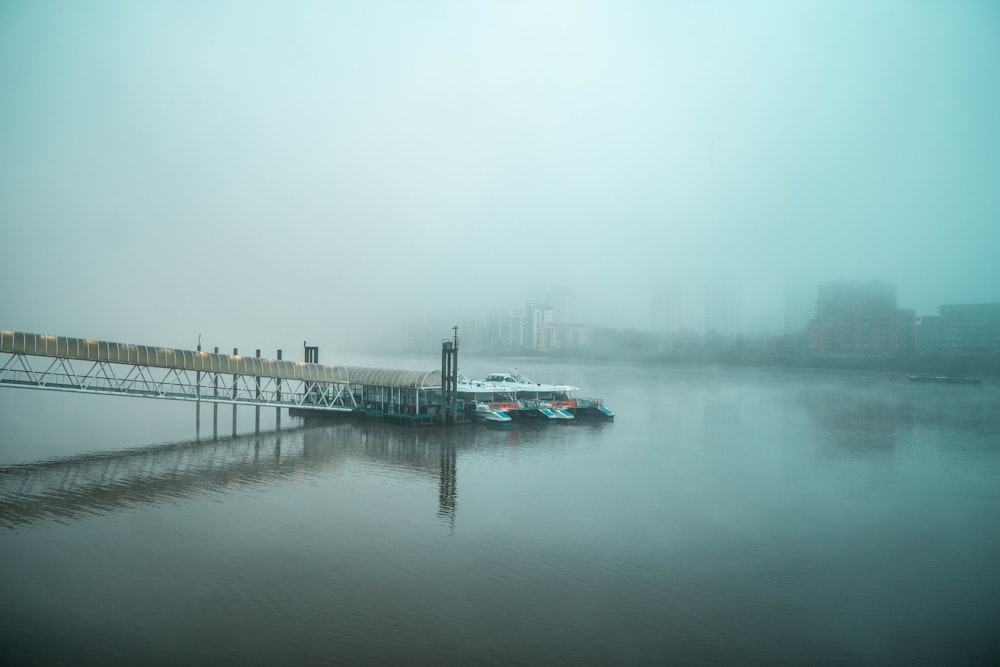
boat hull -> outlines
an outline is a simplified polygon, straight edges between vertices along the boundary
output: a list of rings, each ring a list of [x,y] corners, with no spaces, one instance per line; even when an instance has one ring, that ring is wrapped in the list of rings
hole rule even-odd
[[[504,425],[509,424],[512,420],[511,416],[502,410],[496,409],[484,405],[476,408],[473,413],[473,417],[476,421],[494,425]]]
[[[602,405],[578,405],[568,410],[577,418],[607,420],[607,421],[614,420],[615,415],[613,411],[601,404]]]

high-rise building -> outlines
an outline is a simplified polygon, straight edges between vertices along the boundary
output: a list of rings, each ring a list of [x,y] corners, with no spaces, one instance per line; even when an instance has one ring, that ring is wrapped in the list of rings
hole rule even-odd
[[[549,290],[547,303],[553,308],[553,321],[558,322],[573,322],[576,316],[575,299],[575,293],[572,287],[564,285],[554,287]]]
[[[589,340],[590,327],[578,324],[556,321],[556,308],[548,304],[531,303],[522,309],[515,308],[491,311],[486,318],[483,340],[487,346],[511,350],[525,350],[542,351],[583,348]]]
[[[815,319],[809,324],[810,350],[822,354],[876,355],[897,354],[912,351],[915,323],[915,311],[898,309],[896,303],[896,289],[894,284],[880,281],[859,282],[841,281],[822,285],[818,288]]]
[[[523,309],[504,309],[491,311],[487,314],[486,331],[484,340],[488,346],[505,349],[523,349],[525,345],[525,313]]]
[[[939,307],[939,316],[923,316],[916,330],[917,348],[919,352],[929,354],[1000,354],[1000,303],[945,305]]]
[[[533,350],[545,350],[547,341],[544,333],[546,325],[554,321],[554,308],[546,304],[535,304],[527,304],[525,312],[524,328],[525,332],[524,339],[526,348]]]

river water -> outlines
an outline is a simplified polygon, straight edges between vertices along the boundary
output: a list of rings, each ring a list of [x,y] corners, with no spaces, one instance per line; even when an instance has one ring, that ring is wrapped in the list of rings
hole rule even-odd
[[[927,386],[879,374],[523,362],[520,369],[541,381],[568,382],[604,398],[617,414],[616,422],[418,429],[349,421],[309,423],[283,415],[277,432],[272,409],[264,411],[261,433],[254,434],[253,409],[241,408],[234,438],[231,407],[220,407],[215,438],[211,406],[202,406],[199,428],[193,404],[0,389],[0,659],[6,664],[664,664],[984,664],[1000,657],[1000,386]]]

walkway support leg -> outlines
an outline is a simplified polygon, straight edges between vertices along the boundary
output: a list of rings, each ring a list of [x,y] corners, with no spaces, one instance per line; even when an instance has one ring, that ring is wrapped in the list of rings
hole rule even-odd
[[[260,433],[260,407],[258,404],[255,408],[255,433]],[[255,397],[258,403],[261,399],[260,380],[260,376],[256,376],[255,380],[256,382],[256,390]],[[261,353],[259,348],[256,351],[256,358],[260,359]]]
[[[237,397],[238,385],[238,375],[234,373],[233,375],[232,396],[233,403],[232,408],[232,435],[235,436],[237,432],[237,405],[235,402]],[[234,347],[233,355],[238,356],[238,349]]]
[[[213,404],[213,438],[217,440],[218,434],[218,403],[216,400]],[[214,372],[213,379],[213,394],[217,399],[218,395],[219,374]],[[215,354],[219,354],[219,349],[217,346],[213,349]]]
[[[200,435],[200,385],[201,371],[196,371],[196,384],[195,388],[196,402],[196,439],[199,439]],[[199,340],[196,351],[201,352],[200,334],[199,335]]]
[[[277,402],[281,403],[281,378],[276,378],[276,394]],[[276,408],[276,429],[280,430],[281,418],[281,409],[280,406]],[[282,358],[282,350],[278,349],[277,352],[277,359],[279,362]]]

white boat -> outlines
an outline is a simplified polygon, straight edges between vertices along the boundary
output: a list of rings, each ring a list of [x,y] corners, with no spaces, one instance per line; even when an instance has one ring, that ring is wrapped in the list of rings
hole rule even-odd
[[[576,418],[568,409],[554,406],[550,406],[550,408],[558,419],[567,420],[571,420]]]
[[[558,411],[549,404],[544,401],[536,399],[527,399],[518,401],[518,408],[515,413],[518,419],[529,419],[539,421],[558,422],[566,419],[563,413]],[[574,418],[570,414],[569,419]]]
[[[562,394],[566,395],[579,389],[577,387],[566,385],[537,383],[515,370],[505,372],[497,372],[489,374],[482,382],[486,384],[499,385],[519,394],[528,394],[536,397],[541,394],[550,394],[555,395]]]
[[[492,424],[503,424],[511,422],[512,418],[503,410],[491,404],[482,402],[476,402],[473,415],[476,420]]]
[[[580,417],[593,417],[609,420],[614,419],[614,412],[605,406],[602,399],[574,398],[571,394],[579,388],[570,385],[537,383],[516,370],[491,373],[481,380],[467,380],[467,386],[479,390],[486,390],[498,393],[505,391],[519,400],[518,410],[511,412],[514,417],[554,420],[568,420]]]
[[[606,420],[614,420],[614,413],[604,405],[602,399],[576,398],[570,394],[578,389],[570,385],[537,383],[517,371],[512,371],[491,373],[483,379],[475,380],[459,375],[456,389],[458,397],[469,405],[475,405],[474,415],[478,412],[480,403],[487,404],[491,410],[503,412],[513,418],[565,423],[583,417],[593,417]]]

